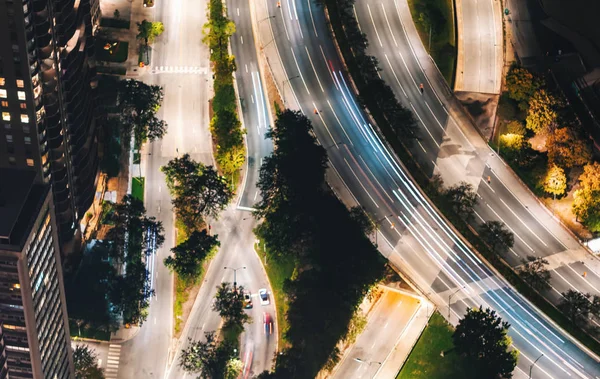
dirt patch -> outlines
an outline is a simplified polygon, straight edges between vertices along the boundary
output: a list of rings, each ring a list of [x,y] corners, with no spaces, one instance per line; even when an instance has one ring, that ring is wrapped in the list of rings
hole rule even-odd
[[[499,99],[499,95],[468,92],[459,91],[454,93],[458,99],[465,108],[482,135],[489,141],[492,137],[495,117]]]
[[[186,288],[187,299],[182,305],[182,313],[180,317],[180,322],[181,327],[174,331],[174,338],[179,339],[191,312],[196,298],[202,285],[202,280],[199,283],[192,286]],[[174,287],[174,292],[173,296],[176,297],[177,295],[177,283]],[[175,280],[177,281],[177,277]]]
[[[276,85],[271,72],[267,64],[264,64],[263,70],[265,78],[264,78],[267,90],[268,99],[272,100],[272,104],[268,104],[269,108],[274,116],[276,114],[276,109],[278,106],[280,110],[286,109],[279,92]]]

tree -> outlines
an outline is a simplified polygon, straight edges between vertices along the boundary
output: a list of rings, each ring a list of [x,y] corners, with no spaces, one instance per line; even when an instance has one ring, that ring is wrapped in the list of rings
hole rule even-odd
[[[444,191],[444,196],[457,214],[465,219],[470,219],[473,215],[474,211],[474,207],[477,202],[477,195],[473,189],[473,186],[469,183],[463,181],[455,185],[448,188]]]
[[[521,136],[524,136],[526,133],[526,129],[522,122],[518,120],[513,120],[509,122],[508,123],[506,127],[508,135],[509,134],[513,134]]]
[[[507,334],[510,324],[504,321],[488,308],[484,309],[480,308],[469,308],[465,316],[459,322],[452,337],[456,351],[467,358],[475,367],[479,377],[484,378],[511,378],[518,359],[518,350],[509,350],[512,341]]]
[[[234,289],[230,287],[229,283],[224,282],[219,286],[217,287],[217,291],[213,305],[213,310],[219,313],[221,317],[225,320],[225,327],[229,327],[236,326],[242,328],[244,323],[248,322],[250,318],[244,310],[244,289],[242,285]]]
[[[142,82],[131,79],[119,81],[117,107],[120,114],[121,123],[125,128],[124,133],[131,134],[132,130],[139,144],[147,139],[151,141],[162,138],[166,132],[167,125],[164,121],[157,118],[156,113],[160,107],[164,96],[162,87],[153,85],[148,85]]]
[[[479,230],[479,234],[483,241],[491,247],[494,252],[499,253],[503,253],[514,246],[514,236],[501,221],[488,221],[480,225]]]
[[[600,231],[600,164],[596,162],[585,165],[583,173],[579,176],[579,181],[581,188],[574,193],[574,201],[572,207],[574,213],[577,217],[590,231],[595,232]]]
[[[375,231],[376,226],[366,212],[365,209],[359,206],[355,206],[350,209],[350,216],[356,223],[365,234],[365,235],[369,235]]]
[[[219,344],[216,339],[214,332],[206,332],[205,337],[206,341],[193,341],[189,338],[189,344],[187,348],[182,350],[179,363],[183,370],[189,373],[196,373],[201,372],[200,378],[205,379],[220,379],[224,378],[228,379],[237,377],[239,374],[239,364],[230,361],[238,359],[234,352],[235,348],[229,343],[225,341]]]
[[[168,187],[173,197],[172,202],[178,216],[189,230],[196,230],[205,216],[217,217],[220,211],[224,209],[233,196],[232,192],[225,179],[211,166],[206,166],[191,159],[190,155],[186,154],[180,158],[176,158],[168,162],[166,166],[161,167],[161,171],[165,174]]]
[[[549,162],[563,167],[570,168],[578,166],[582,166],[590,162],[592,155],[590,146],[585,140],[581,139],[573,128],[567,127],[556,129],[549,133],[546,143],[548,154]]]
[[[600,163],[596,162],[585,164],[583,172],[579,177],[579,181],[582,188],[587,192],[600,191]]]
[[[86,345],[78,344],[73,351],[73,358],[75,369],[75,379],[103,379],[105,378],[103,370],[98,367],[97,358],[97,354]]]
[[[555,126],[557,121],[558,115],[555,109],[558,103],[557,99],[545,90],[541,89],[535,92],[531,98],[529,103],[529,107],[526,119],[526,128],[531,130],[535,133],[545,133]]]
[[[150,276],[142,260],[128,261],[125,274],[121,276],[117,276],[110,279],[111,283],[108,295],[112,306],[115,312],[122,314],[124,324],[131,324],[141,326],[147,318],[148,314],[149,298],[154,295],[154,290],[150,288]]]
[[[570,319],[573,324],[580,325],[585,322],[588,318],[592,308],[592,303],[590,300],[591,295],[588,293],[584,294],[575,290],[569,289],[568,291],[562,293],[563,298],[561,300],[558,306],[561,311]]]
[[[198,279],[202,271],[202,264],[208,256],[212,255],[220,243],[217,239],[217,235],[212,236],[207,234],[206,230],[192,232],[188,239],[175,247],[171,249],[174,256],[165,257],[164,263],[171,271],[175,271],[180,278],[186,281]]]
[[[138,31],[137,38],[143,40],[146,46],[154,42],[155,38],[161,35],[164,31],[164,26],[162,22],[151,22],[144,19],[141,23],[137,23]]]
[[[523,265],[519,271],[519,276],[533,288],[538,291],[543,291],[551,289],[549,282],[551,276],[549,271],[545,268],[549,263],[546,259],[539,257],[527,256],[527,259],[522,260]]]
[[[567,179],[563,169],[555,164],[552,164],[549,168],[547,172],[543,182],[544,190],[549,193],[555,196],[559,196],[565,193],[567,185]]]
[[[528,106],[528,103],[532,96],[538,91],[542,84],[540,80],[536,79],[530,71],[524,68],[516,66],[512,66],[506,77],[506,86],[509,97],[518,102],[519,108],[522,110],[526,110]]]

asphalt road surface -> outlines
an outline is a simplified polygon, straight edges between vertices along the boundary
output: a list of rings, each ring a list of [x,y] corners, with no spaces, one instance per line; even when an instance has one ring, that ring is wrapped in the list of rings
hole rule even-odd
[[[387,289],[369,316],[367,326],[347,353],[332,377],[340,379],[351,378],[373,378],[387,357],[399,341],[406,328],[410,328],[410,323],[421,303],[415,298]]]
[[[517,371],[522,375],[539,355],[545,354],[536,364],[540,377],[575,377],[592,378],[600,375],[600,365],[578,345],[569,339],[482,262],[434,210],[375,132],[355,101],[330,36],[322,9],[309,1],[281,1],[281,9],[273,2],[267,1],[271,25],[277,48],[298,106],[311,119],[320,142],[326,147],[332,165],[346,183],[354,198],[377,219],[381,219],[380,247],[384,255],[399,265],[436,304],[443,308],[451,304],[451,322],[455,323],[468,306],[490,306],[512,325],[510,335],[521,356]],[[400,75],[406,75],[404,104],[411,103],[423,120],[420,125],[430,130],[443,129],[447,120],[454,128],[453,133],[460,135],[464,133],[448,115],[441,121],[434,108],[451,109],[440,102],[451,103],[445,96],[440,99],[429,88],[423,98],[418,89],[419,82],[431,83],[414,77],[420,73],[411,69],[407,61],[413,53],[409,46],[394,46],[394,51],[402,54],[400,67],[395,71],[401,84]],[[463,171],[469,169],[475,178],[485,177],[486,163],[493,167],[495,172],[502,172],[499,165],[480,142],[468,156],[491,157],[470,167],[467,159],[460,167],[450,159],[445,163],[449,170]],[[434,137],[427,143],[428,132],[423,131],[424,151],[440,143]],[[371,16],[356,9],[363,31]],[[492,179],[492,183],[499,186],[511,176],[507,172],[506,177]],[[383,19],[375,20],[377,27],[389,27],[384,14]],[[392,8],[387,14],[390,24],[399,11]],[[558,249],[560,242],[548,238],[544,242]],[[381,3],[373,3],[370,11],[382,9]],[[398,41],[403,30],[401,25],[394,37]],[[370,36],[371,46],[377,45],[377,37]],[[539,225],[540,233],[551,227]],[[461,147],[449,147],[450,152]],[[379,62],[388,63],[384,56]],[[520,227],[519,233],[528,229]],[[499,205],[501,197],[496,195]]]

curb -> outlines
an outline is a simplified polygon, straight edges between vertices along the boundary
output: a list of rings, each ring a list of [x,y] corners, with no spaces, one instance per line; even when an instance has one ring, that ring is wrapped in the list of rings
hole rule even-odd
[[[260,265],[267,280],[268,285],[271,292],[273,294],[272,286],[269,277],[263,264],[262,265],[262,260],[255,248],[256,244],[257,243],[253,244],[253,250],[257,257],[261,263],[261,265]],[[272,300],[274,311],[274,317],[277,328],[278,329],[279,328],[278,317],[276,302],[275,296],[272,296]],[[277,354],[279,351],[279,333],[275,333],[275,353]]]

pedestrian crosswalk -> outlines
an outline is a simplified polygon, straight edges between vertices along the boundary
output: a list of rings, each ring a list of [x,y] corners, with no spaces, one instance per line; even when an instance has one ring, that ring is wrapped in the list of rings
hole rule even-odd
[[[116,379],[118,376],[119,362],[121,350],[121,345],[117,344],[109,344],[108,354],[105,371],[105,379]]]
[[[207,74],[208,70],[208,67],[190,66],[154,66],[151,70],[152,75],[153,74]]]

